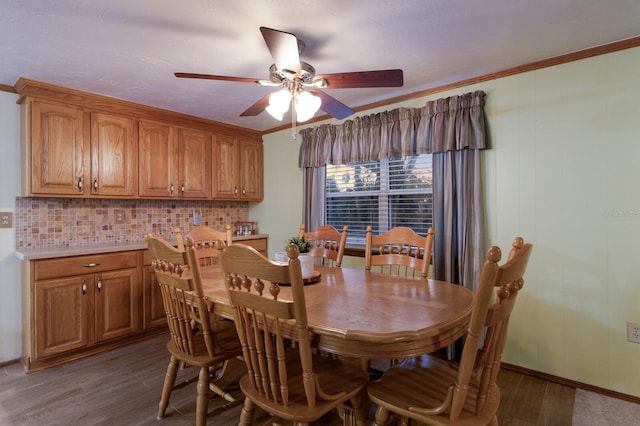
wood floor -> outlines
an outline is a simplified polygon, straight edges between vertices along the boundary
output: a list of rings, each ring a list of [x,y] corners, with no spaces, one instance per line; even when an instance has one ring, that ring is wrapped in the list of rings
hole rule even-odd
[[[172,395],[166,417],[161,421],[156,420],[157,406],[169,356],[165,347],[167,336],[159,336],[122,348],[28,375],[24,371],[18,362],[0,368],[0,425],[110,425],[153,425],[157,426],[180,425],[193,425],[195,421],[195,384],[176,391]],[[499,378],[502,397],[498,418],[500,425],[571,425],[575,389],[502,369]],[[229,426],[237,424],[240,406],[215,417],[210,417],[207,424]],[[334,414],[317,423],[328,425],[340,424],[339,418]],[[180,371],[179,379],[193,376],[193,372],[188,369]],[[220,400],[211,400],[211,408]]]

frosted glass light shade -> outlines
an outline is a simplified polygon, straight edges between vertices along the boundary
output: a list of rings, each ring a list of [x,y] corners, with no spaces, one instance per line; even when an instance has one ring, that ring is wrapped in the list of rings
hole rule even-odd
[[[318,97],[308,92],[302,92],[296,94],[294,105],[298,122],[303,122],[309,120],[317,112],[321,105],[321,99]]]
[[[277,120],[282,121],[284,113],[288,110],[292,95],[287,89],[283,89],[270,95],[269,100],[269,105],[264,109]]]

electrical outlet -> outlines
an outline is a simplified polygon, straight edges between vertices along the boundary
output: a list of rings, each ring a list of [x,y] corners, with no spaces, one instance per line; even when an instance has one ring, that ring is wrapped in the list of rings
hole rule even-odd
[[[194,226],[198,226],[201,225],[202,219],[202,214],[200,210],[197,210],[193,209],[193,224]]]
[[[124,223],[125,219],[125,214],[123,210],[117,209],[119,210],[115,210],[115,222],[116,224],[120,224]]]
[[[12,228],[13,224],[13,213],[11,212],[0,212],[0,228]]]
[[[627,322],[627,338],[628,342],[635,343],[640,343],[640,323]]]

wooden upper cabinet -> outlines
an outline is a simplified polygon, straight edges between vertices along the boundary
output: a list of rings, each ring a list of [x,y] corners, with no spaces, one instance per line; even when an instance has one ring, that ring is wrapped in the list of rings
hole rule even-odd
[[[69,196],[134,197],[137,193],[137,141],[135,133],[135,122],[133,118],[103,113],[89,113],[81,108],[59,103],[33,99],[27,101],[29,121],[25,134],[31,134],[27,141],[30,165],[27,169],[28,193],[34,195]]]
[[[135,127],[135,122],[133,118],[102,113],[91,113],[91,194],[103,196],[121,196],[134,197],[137,193],[138,161],[138,151]]]
[[[30,167],[26,167],[25,180],[26,191],[30,195],[48,195],[85,196],[89,194],[85,174],[88,170],[89,142],[85,134],[86,129],[83,110],[66,104],[36,100],[27,100],[25,105],[27,121],[26,136],[27,159]]]
[[[209,199],[211,192],[211,135],[206,132],[193,129],[174,127],[170,125],[144,120],[139,120],[139,154],[140,158],[139,177],[139,195],[145,197],[164,198],[179,197],[191,199]]]
[[[263,199],[263,151],[262,142],[254,141],[227,136],[217,135],[213,144],[214,149],[213,158],[213,199],[220,199],[258,201]]]
[[[178,148],[173,128],[166,124],[143,120],[139,120],[139,192],[139,196],[162,198],[171,197],[177,195],[178,155]]]
[[[259,134],[248,129],[230,129],[215,122],[71,89],[26,79],[20,78],[15,86],[22,112],[22,195],[35,197],[188,199],[199,200],[245,200],[258,201],[263,199],[263,149]]]
[[[211,156],[211,141],[212,137],[210,133],[193,129],[179,128],[177,132],[178,136],[179,175],[178,179],[179,185],[179,195],[185,198],[194,199],[207,199],[211,197],[211,165],[212,161]]]
[[[241,198],[248,200],[262,200],[264,192],[263,177],[263,147],[262,142],[242,140],[240,142],[240,160]]]
[[[240,179],[239,170],[240,163],[237,139],[229,136],[216,135],[213,145],[213,166],[215,169],[213,172],[213,191],[212,195],[214,199],[235,199],[239,198],[240,190],[239,183]]]

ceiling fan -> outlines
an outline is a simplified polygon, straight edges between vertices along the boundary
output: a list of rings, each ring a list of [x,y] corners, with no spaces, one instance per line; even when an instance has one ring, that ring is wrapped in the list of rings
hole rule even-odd
[[[351,72],[317,75],[314,66],[300,60],[300,56],[306,44],[291,33],[264,27],[259,28],[274,61],[269,70],[269,79],[261,79],[192,73],[175,72],[175,76],[181,78],[194,78],[249,83],[265,86],[281,87],[280,91],[267,94],[243,112],[239,116],[255,116],[265,110],[280,121],[290,105],[297,115],[295,121],[305,121],[311,118],[319,109],[338,119],[344,119],[356,111],[319,89],[359,88],[372,87],[401,87],[403,83],[403,70],[397,69]]]

